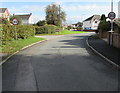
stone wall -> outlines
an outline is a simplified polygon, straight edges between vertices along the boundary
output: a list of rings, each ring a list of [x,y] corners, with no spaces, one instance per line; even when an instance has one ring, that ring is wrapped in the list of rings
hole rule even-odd
[[[117,48],[120,48],[120,34],[116,33],[113,33],[113,46]]]
[[[99,34],[99,38],[107,38],[108,34],[108,32],[100,31]]]

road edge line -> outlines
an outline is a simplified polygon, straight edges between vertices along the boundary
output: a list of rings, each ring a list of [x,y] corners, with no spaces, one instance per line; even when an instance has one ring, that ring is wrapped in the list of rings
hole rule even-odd
[[[110,64],[119,70],[120,70],[120,66],[116,64],[116,63],[112,61],[108,58],[103,55],[94,48],[89,44],[89,36],[86,40],[86,42],[89,48],[95,52],[97,54],[104,59]]]
[[[1,60],[0,66],[3,64],[9,59],[13,56],[21,51],[30,47],[39,43],[41,43],[46,41],[48,40],[43,40],[39,41],[35,43],[33,43],[24,47],[10,55],[2,61]]]

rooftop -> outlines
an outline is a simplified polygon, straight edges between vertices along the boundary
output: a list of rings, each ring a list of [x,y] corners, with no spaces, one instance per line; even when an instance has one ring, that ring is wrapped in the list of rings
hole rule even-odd
[[[4,13],[5,12],[7,8],[0,8],[0,13]]]

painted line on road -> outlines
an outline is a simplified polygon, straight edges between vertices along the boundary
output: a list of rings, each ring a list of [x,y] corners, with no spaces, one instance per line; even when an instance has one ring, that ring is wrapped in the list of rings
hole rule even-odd
[[[24,47],[18,51],[15,52],[9,56],[0,63],[0,66],[13,56],[19,52],[25,49],[37,44],[40,43],[47,41],[48,40],[42,40],[37,42]]]
[[[118,65],[114,62],[109,59],[100,53],[94,48],[89,44],[89,36],[86,40],[86,42],[89,48],[91,49],[97,54],[107,61],[108,63],[112,65],[119,70],[120,70],[120,66]]]

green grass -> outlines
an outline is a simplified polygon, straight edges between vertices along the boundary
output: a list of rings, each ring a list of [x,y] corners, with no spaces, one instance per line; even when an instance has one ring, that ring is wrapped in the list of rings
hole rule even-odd
[[[45,39],[41,38],[31,37],[32,38],[18,40],[11,41],[7,42],[7,45],[2,45],[2,52],[5,53],[11,54],[17,51],[26,46],[39,41],[44,40]]]
[[[62,30],[62,31],[51,34],[36,34],[39,35],[63,35],[72,34],[76,34],[85,33],[87,32],[81,31],[74,31],[66,30]]]

